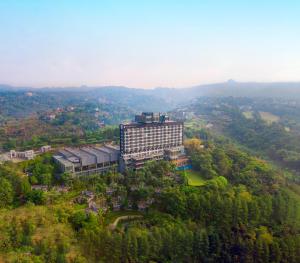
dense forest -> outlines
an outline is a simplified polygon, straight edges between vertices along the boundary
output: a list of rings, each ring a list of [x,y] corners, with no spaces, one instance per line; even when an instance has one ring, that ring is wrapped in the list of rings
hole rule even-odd
[[[298,101],[271,99],[232,98],[202,98],[190,106],[189,110],[194,112],[198,118],[213,124],[212,131],[223,135],[237,143],[249,149],[265,158],[272,160],[277,165],[290,169],[293,173],[298,174],[300,166],[300,122],[299,115],[300,105]]]
[[[120,174],[115,167],[105,174],[86,177],[75,177],[65,173],[61,174],[52,159],[51,153],[41,155],[32,160],[16,163],[7,162],[0,164],[0,261],[7,262],[268,262],[300,262],[300,188],[299,184],[300,122],[298,114],[300,107],[297,102],[275,99],[241,98],[213,98],[200,98],[169,113],[172,117],[185,120],[185,147],[193,168],[186,171],[177,171],[171,163],[165,161],[148,163],[143,169]],[[46,144],[59,147],[67,145],[75,146],[112,141],[118,141],[119,131],[116,123],[133,117],[135,110],[102,99],[101,102],[92,99],[84,100],[78,96],[78,102],[71,96],[72,101],[57,103],[56,97],[50,107],[41,108],[38,112],[25,114],[25,118],[9,113],[9,102],[2,109],[0,133],[0,142],[2,150],[17,149],[35,149]],[[31,107],[34,100],[42,100],[41,94],[17,93],[29,97],[24,102],[24,110]],[[125,92],[128,100],[133,99]],[[95,90],[93,96],[99,99]],[[12,95],[8,100],[14,100]]]
[[[196,173],[200,174],[204,184],[198,187],[188,185],[186,176],[188,172],[176,172],[171,164],[167,162],[149,163],[139,172],[129,171],[124,176],[113,170],[101,176],[92,176],[88,178],[73,178],[66,174],[58,174],[49,154],[18,165],[9,163],[0,166],[0,193],[1,197],[0,244],[2,260],[8,262],[300,262],[300,227],[299,186],[286,180],[283,172],[271,166],[266,162],[250,155],[238,149],[233,145],[218,139],[202,141],[195,138],[186,141],[186,146]],[[96,213],[87,210],[86,205],[75,202],[82,191],[87,190],[93,192],[100,199],[106,196],[107,186],[116,190],[107,200],[109,205],[116,196],[121,198],[121,210],[115,213],[111,207],[106,211],[101,209]],[[114,229],[109,228],[111,223],[118,215],[126,215],[134,213],[142,217],[122,222]],[[143,200],[153,200],[145,210],[138,211],[138,204]],[[47,185],[48,191],[34,189],[34,185]],[[68,186],[68,192],[58,192],[56,186]]]

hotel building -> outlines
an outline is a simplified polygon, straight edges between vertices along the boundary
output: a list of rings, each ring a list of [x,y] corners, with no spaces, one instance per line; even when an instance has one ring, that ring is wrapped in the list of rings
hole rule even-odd
[[[120,167],[120,171],[124,171],[127,168],[138,169],[142,167],[145,162],[153,160],[163,160],[163,159],[171,161],[178,165],[185,165],[187,159],[184,154],[183,137],[183,122],[179,121],[170,121],[167,115],[156,114],[151,112],[145,112],[140,115],[137,115],[134,122],[126,124],[120,124],[120,159],[119,163]]]

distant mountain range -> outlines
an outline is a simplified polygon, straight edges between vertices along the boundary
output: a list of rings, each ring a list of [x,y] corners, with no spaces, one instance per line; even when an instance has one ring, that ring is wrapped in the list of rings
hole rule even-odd
[[[144,89],[137,89],[119,86],[90,87],[86,86],[78,87],[47,87],[43,88],[17,87],[6,85],[0,85],[0,102],[2,102],[0,106],[0,112],[4,110],[5,104],[13,104],[18,101],[25,100],[28,107],[40,109],[63,106],[73,103],[92,102],[117,104],[138,111],[167,111],[179,105],[201,96],[240,97],[267,97],[276,98],[295,99],[300,100],[300,82],[272,82],[268,83],[250,82],[238,82],[230,80],[226,82],[194,86],[185,88],[166,88]]]
[[[206,85],[201,85],[189,88],[187,93],[189,97],[202,96],[217,96],[250,97],[270,97],[275,98],[277,97],[282,98],[282,97],[294,99],[295,98],[300,98],[300,82],[268,82],[264,83],[256,82],[237,82],[233,80],[228,81],[223,83],[219,83]]]

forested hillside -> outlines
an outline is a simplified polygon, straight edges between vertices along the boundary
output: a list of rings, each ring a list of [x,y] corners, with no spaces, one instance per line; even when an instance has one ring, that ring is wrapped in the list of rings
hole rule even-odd
[[[88,102],[117,105],[139,112],[142,111],[167,111],[176,108],[178,105],[186,103],[199,97],[212,97],[219,98],[231,96],[237,98],[273,98],[290,100],[299,99],[300,82],[294,82],[262,83],[256,82],[239,82],[232,80],[223,83],[219,83],[202,85],[197,85],[192,87],[172,88],[152,88],[154,89],[132,88],[117,86],[89,87],[88,86],[74,87],[48,87],[44,88],[18,87],[9,86],[0,84],[0,115],[6,116],[21,117],[27,116],[38,111],[46,111],[60,107],[65,107],[71,105],[79,105],[88,101]]]
[[[90,88],[86,87],[76,88],[48,88],[38,89],[28,88],[20,89],[11,87],[2,89],[0,84],[0,116],[5,117],[26,117],[37,112],[49,111],[59,107],[76,106],[82,106],[89,103],[100,106],[110,106],[114,108],[118,107],[123,110],[138,112],[143,111],[165,111],[176,105],[163,98],[155,95],[153,92],[141,89],[131,89],[124,87],[112,87]],[[116,113],[111,116],[118,116]]]
[[[300,214],[299,157],[300,151],[299,138],[300,134],[299,103],[293,100],[258,98],[204,97],[169,112],[171,117],[185,120],[185,145],[193,170],[177,171],[171,163],[165,161],[148,163],[144,168],[136,172],[129,170],[120,175],[115,167],[103,175],[76,178],[67,173],[61,174],[52,159],[50,153],[39,156],[33,160],[16,163],[7,162],[0,165],[0,261],[7,262],[260,262],[300,262]],[[46,144],[60,147],[68,145],[76,146],[85,144],[118,141],[119,131],[116,123],[132,119],[137,110],[131,106],[137,100],[121,88],[116,90],[128,101],[123,105],[102,97],[100,101],[96,91],[91,91],[91,98],[81,97],[80,92],[75,96],[57,98],[52,94],[44,107],[37,101],[43,101],[43,95],[27,91],[17,91],[16,99],[21,99],[20,109],[13,113],[9,105],[14,95],[4,96],[0,133],[0,142],[2,150],[37,148]],[[149,103],[147,96],[140,100],[141,104]],[[114,97],[108,89],[102,93]],[[25,111],[33,106],[33,111]],[[23,96],[29,97],[23,101]]]
[[[208,124],[209,129],[213,132],[223,135],[235,142],[249,149],[255,153],[265,158],[272,160],[274,164],[288,168],[294,173],[299,174],[300,164],[300,122],[299,115],[300,105],[299,101],[278,99],[266,99],[236,98],[229,97],[227,98],[203,98],[183,109],[194,114],[187,123],[193,124],[193,120],[202,120],[202,127]]]
[[[14,117],[7,113],[6,118],[3,114],[2,123],[0,119],[0,150],[6,151],[12,149],[18,149],[23,150],[35,148],[36,149],[44,145],[60,146],[69,145],[89,144],[103,142],[107,140],[116,140],[118,136],[117,126],[122,121],[133,119],[134,111],[126,107],[111,103],[87,102],[82,102],[78,104],[69,104],[68,106],[55,108],[51,110],[32,113],[27,117]],[[7,107],[4,104],[3,108]]]
[[[191,158],[194,169],[203,182],[201,186],[191,186],[188,182],[189,172],[175,172],[173,166],[166,162],[150,163],[143,169],[138,172],[129,171],[122,175],[113,170],[102,176],[93,176],[86,178],[71,178],[67,174],[57,175],[55,166],[52,162],[49,154],[19,165],[7,163],[0,167],[1,218],[0,223],[1,235],[0,242],[1,254],[3,262],[299,262],[300,258],[300,195],[299,186],[288,181],[281,170],[272,167],[266,162],[237,149],[234,145],[218,139],[201,141],[195,138],[186,141],[186,147]],[[89,210],[86,203],[79,201],[84,190],[93,191],[97,200],[105,199],[108,205],[108,211],[101,209],[96,213]],[[116,228],[111,228],[112,223],[118,216],[139,215],[139,217],[119,223]],[[121,211],[112,212],[115,198],[121,201]],[[38,184],[47,185],[48,191],[30,188]],[[57,187],[63,185],[68,188],[67,192],[60,192]],[[146,209],[139,210],[141,204],[149,204]],[[112,195],[108,194],[107,189],[114,189]],[[25,176],[24,171],[30,176]]]
[[[134,89],[130,89],[123,87],[83,88],[63,88],[59,89],[51,88],[38,89],[3,87],[0,86],[0,151],[6,151],[10,149],[19,149],[23,150],[27,149],[36,148],[49,143],[53,146],[86,144],[93,143],[102,142],[108,139],[116,139],[116,136],[101,136],[109,130],[114,129],[123,121],[132,120],[135,114],[147,110],[165,111],[171,107],[170,103],[144,90]]]

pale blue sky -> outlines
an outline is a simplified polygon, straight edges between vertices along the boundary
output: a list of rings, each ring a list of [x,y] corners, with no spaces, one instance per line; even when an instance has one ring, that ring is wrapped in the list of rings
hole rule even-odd
[[[0,83],[39,86],[121,85],[146,88],[160,86],[182,87],[204,83],[225,81],[230,78],[240,81],[300,81],[300,1],[295,0],[275,1],[254,0],[250,1],[236,0],[177,1],[161,0],[122,0],[0,0]]]

